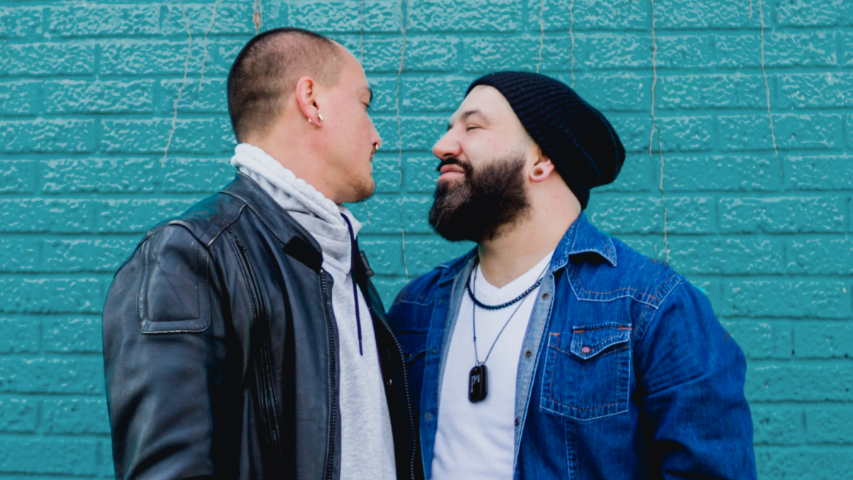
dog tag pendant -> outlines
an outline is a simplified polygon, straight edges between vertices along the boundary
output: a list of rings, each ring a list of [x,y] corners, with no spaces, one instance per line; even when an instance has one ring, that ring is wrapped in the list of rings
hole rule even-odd
[[[485,365],[477,365],[471,369],[469,376],[469,391],[468,393],[470,402],[475,403],[479,402],[485,399],[487,395],[487,370]]]

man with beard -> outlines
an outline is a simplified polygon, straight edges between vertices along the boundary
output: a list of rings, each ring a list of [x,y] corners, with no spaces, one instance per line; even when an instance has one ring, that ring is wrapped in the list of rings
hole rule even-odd
[[[362,200],[374,193],[371,160],[381,141],[368,114],[372,94],[360,63],[339,44],[322,36],[299,29],[275,29],[251,39],[236,58],[227,81],[228,107],[238,144],[231,162],[239,170],[234,181],[180,216],[153,228],[115,276],[104,307],[103,340],[114,462],[118,479],[374,479],[421,478],[401,352],[387,323],[385,313],[356,240],[360,225],[342,203]]]
[[[559,479],[721,478],[742,480],[756,478],[749,407],[744,396],[745,358],[715,317],[705,296],[666,265],[638,254],[619,241],[598,231],[584,216],[591,188],[613,182],[623,165],[624,149],[609,122],[565,84],[538,74],[502,72],[476,79],[434,150],[441,171],[429,220],[436,231],[450,241],[471,240],[477,248],[411,282],[397,297],[388,315],[406,354],[409,385],[418,421],[421,456],[427,479]]]

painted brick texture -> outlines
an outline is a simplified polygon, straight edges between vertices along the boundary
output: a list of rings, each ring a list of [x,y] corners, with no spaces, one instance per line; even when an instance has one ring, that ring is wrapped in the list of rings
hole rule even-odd
[[[752,405],[759,476],[763,479],[853,479],[853,222],[853,3],[843,0],[263,0],[51,2],[32,0],[0,0],[0,479],[111,478],[112,472],[101,354],[100,312],[112,275],[152,224],[176,214],[228,182],[234,173],[227,160],[234,146],[225,99],[226,72],[241,46],[259,30],[289,25],[316,30],[335,38],[361,59],[375,93],[372,116],[384,142],[374,164],[377,194],[352,209],[365,224],[361,239],[387,304],[406,281],[469,249],[471,244],[449,244],[432,233],[425,219],[437,175],[431,150],[471,79],[494,69],[538,70],[567,82],[612,120],[629,154],[616,183],[593,191],[587,215],[596,225],[644,253],[669,263],[707,293],[718,316],[749,357],[746,393]]]

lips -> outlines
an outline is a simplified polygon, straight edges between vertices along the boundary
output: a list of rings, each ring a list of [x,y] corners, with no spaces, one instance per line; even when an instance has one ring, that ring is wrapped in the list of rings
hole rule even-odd
[[[465,172],[463,168],[458,165],[454,164],[448,164],[440,167],[439,172],[443,175],[447,173],[459,173],[464,174]]]

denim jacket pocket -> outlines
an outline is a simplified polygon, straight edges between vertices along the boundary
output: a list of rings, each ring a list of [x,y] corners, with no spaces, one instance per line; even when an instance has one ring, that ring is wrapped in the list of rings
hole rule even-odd
[[[546,410],[578,420],[586,421],[625,412],[628,408],[631,362],[631,325],[614,322],[575,326],[572,331],[549,334],[545,359],[540,406]]]

